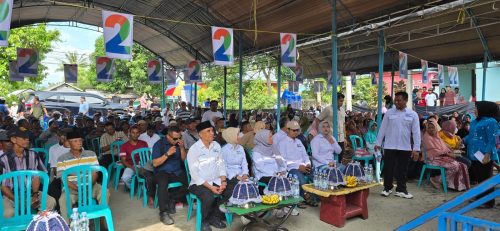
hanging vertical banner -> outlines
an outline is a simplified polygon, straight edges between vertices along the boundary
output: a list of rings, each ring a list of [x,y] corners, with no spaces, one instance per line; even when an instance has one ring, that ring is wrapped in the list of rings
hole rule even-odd
[[[323,91],[324,90],[324,86],[322,81],[314,81],[314,91],[315,93],[319,93]]]
[[[161,66],[159,61],[157,60],[149,60],[147,64],[147,71],[148,79],[150,83],[162,83],[161,74]]]
[[[421,59],[422,78],[423,85],[424,84],[428,84],[428,61]]]
[[[330,91],[331,87],[332,87],[333,83],[331,72],[331,71],[328,70],[327,73],[327,91]]]
[[[0,0],[0,46],[8,46],[8,38],[10,33],[11,19],[12,14],[13,0]]]
[[[303,83],[303,69],[302,65],[298,64],[297,64],[294,70],[295,76],[296,76],[295,81],[300,82],[298,83]]]
[[[97,82],[110,82],[112,81],[112,77],[114,70],[114,60],[107,57],[96,57],[96,68]]]
[[[166,71],[166,84],[169,85],[176,84],[176,80],[177,76],[176,70],[172,69],[170,69]]]
[[[189,77],[189,82],[192,83],[202,82],[201,69],[201,65],[199,61],[195,60],[191,61],[190,61],[187,66],[187,74]]]
[[[133,31],[133,15],[114,12],[103,10],[102,9],[103,29],[106,56],[110,58],[126,59],[128,60],[132,59]]]
[[[38,53],[36,50],[27,48],[17,48],[17,59],[18,71],[20,75],[27,77],[36,77],[38,74]]]
[[[24,81],[24,77],[23,76],[19,74],[17,66],[17,60],[13,60],[15,61],[9,61],[9,71],[10,81]]]
[[[78,71],[78,65],[76,64],[64,64],[64,71],[65,83],[77,83]]]
[[[458,68],[456,67],[448,67],[448,75],[451,88],[452,87],[459,87],[459,83]]]
[[[299,92],[299,82],[295,81],[288,81],[288,88],[290,92],[297,93]]]
[[[351,80],[351,82],[352,86],[356,86],[356,72],[350,72]]]
[[[440,87],[444,87],[444,66],[442,65],[438,65],[438,75],[439,85]]]
[[[341,71],[338,71],[337,74],[337,85],[340,87],[342,87],[342,81],[343,83],[342,79],[343,80]]]
[[[377,85],[377,78],[375,72],[370,72],[371,80],[372,85]]]
[[[408,77],[408,72],[407,63],[408,65],[407,58],[407,54],[400,51],[399,54],[399,66],[400,78],[403,79],[407,79]]]
[[[233,28],[216,27],[212,26],[212,41],[214,61],[215,65],[229,66],[233,65],[234,60],[233,45]]]
[[[284,66],[290,67],[294,67],[296,66],[296,62],[297,52],[296,45],[297,38],[296,34],[288,33],[280,33],[281,56],[281,64]]]

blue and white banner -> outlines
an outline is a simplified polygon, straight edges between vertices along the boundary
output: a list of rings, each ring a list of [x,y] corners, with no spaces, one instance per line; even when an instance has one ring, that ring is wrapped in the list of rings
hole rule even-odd
[[[77,83],[78,71],[78,65],[76,64],[64,64],[64,70],[65,82],[68,83]]]
[[[408,62],[408,58],[406,53],[400,51],[399,54],[399,66],[400,78],[403,79],[407,79],[408,77],[408,68],[407,66]]]
[[[38,66],[39,60],[38,53],[35,49],[23,48],[17,48],[17,60],[18,70],[19,74],[25,77],[37,77],[38,75]]]
[[[428,61],[421,59],[422,78],[422,83],[424,84],[428,84]]]
[[[442,65],[438,65],[438,77],[439,85],[440,87],[444,87],[445,85],[444,70],[444,66]]]
[[[162,83],[161,70],[161,65],[159,60],[149,60],[147,66],[147,73],[149,82],[155,84]]]
[[[114,60],[107,57],[96,57],[96,68],[97,82],[110,82],[112,81],[112,77],[114,70]]]
[[[451,88],[452,87],[459,87],[459,81],[458,68],[456,67],[448,67],[448,75]]]
[[[201,66],[200,62],[196,60],[192,60],[194,61],[190,61],[187,66],[187,74],[189,82],[186,83],[195,83],[202,82],[202,79]]]
[[[303,69],[302,65],[298,64],[297,64],[294,70],[295,76],[296,76],[295,81],[300,82],[298,83],[303,83]]]
[[[213,26],[211,27],[212,33],[212,41],[214,61],[215,65],[228,66],[232,66],[234,61],[233,46],[233,29],[231,28],[217,27]]]
[[[356,86],[356,72],[350,72],[351,80],[351,82],[352,86]]]
[[[297,56],[297,36],[296,34],[288,33],[280,33],[281,56],[281,64],[284,66],[290,67],[294,67],[296,66]]]
[[[323,91],[324,89],[324,85],[322,81],[314,81],[314,93],[319,93]]]
[[[125,59],[129,60],[132,59],[133,35],[133,15],[114,12],[103,10],[102,9],[103,29],[106,56],[110,58]]]
[[[288,81],[288,89],[290,92],[297,93],[299,92],[299,82],[295,81]]]
[[[8,46],[8,38],[10,34],[11,20],[12,14],[13,0],[0,0],[0,46]]]
[[[166,79],[167,85],[171,85],[176,84],[177,75],[176,70],[172,69],[170,69],[166,71]]]

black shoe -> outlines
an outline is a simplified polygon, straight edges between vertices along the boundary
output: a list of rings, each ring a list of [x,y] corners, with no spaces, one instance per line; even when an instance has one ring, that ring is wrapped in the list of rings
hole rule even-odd
[[[170,214],[175,214],[176,212],[176,207],[175,209],[176,203],[175,201],[169,201],[168,204],[167,209],[167,213]]]
[[[202,222],[202,224],[201,231],[212,231],[212,230],[209,223],[207,222]]]
[[[174,224],[174,221],[167,212],[161,212],[160,215],[160,220],[163,224],[167,225],[171,225]]]
[[[213,217],[209,220],[209,224],[218,229],[224,229],[226,228],[226,224],[219,219],[214,217]]]

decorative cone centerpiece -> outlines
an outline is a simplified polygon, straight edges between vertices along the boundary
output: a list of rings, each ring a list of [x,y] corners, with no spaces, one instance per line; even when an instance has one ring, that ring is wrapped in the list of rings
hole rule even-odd
[[[364,179],[365,175],[360,163],[356,161],[357,162],[350,162],[347,166],[344,174],[346,177],[349,176],[354,176],[358,179]]]
[[[265,194],[276,194],[283,197],[284,196],[292,196],[293,194],[289,180],[283,175],[278,174],[277,176],[273,176],[270,180],[268,184],[268,186],[264,191]]]
[[[62,217],[56,212],[49,211],[45,211],[38,215],[35,215],[32,220],[28,226],[26,230],[29,231],[70,231],[69,227]]]
[[[259,191],[256,185],[251,181],[240,181],[234,188],[231,198],[229,200],[230,203],[240,206],[247,207],[251,204],[254,203],[258,203],[262,202],[262,199],[259,193]]]

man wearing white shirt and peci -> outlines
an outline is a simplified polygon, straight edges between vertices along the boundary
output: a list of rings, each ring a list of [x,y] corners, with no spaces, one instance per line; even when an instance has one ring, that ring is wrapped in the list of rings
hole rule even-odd
[[[406,179],[408,164],[411,156],[415,161],[419,156],[421,138],[419,120],[417,113],[406,107],[409,95],[405,92],[396,92],[395,97],[394,106],[385,113],[377,138],[375,150],[380,150],[382,145],[384,149],[384,189],[380,194],[387,197],[392,193],[393,183],[394,176],[397,181],[395,196],[410,199],[414,196],[407,192],[406,183]]]
[[[218,101],[214,100],[213,99],[210,103],[210,110],[207,111],[203,113],[202,120],[201,122],[210,121],[211,125],[214,126],[215,126],[215,118],[222,118],[223,116],[221,112],[217,110],[218,106]]]
[[[219,210],[219,205],[223,202],[214,196],[217,195],[222,195],[227,187],[226,170],[226,166],[222,154],[220,145],[214,141],[214,130],[209,120],[196,125],[196,128],[200,138],[196,143],[191,146],[187,155],[187,162],[191,179],[189,191],[195,195],[201,200],[202,206],[202,231],[207,231],[211,230],[211,225],[221,230],[227,226],[220,219],[224,216]]]

